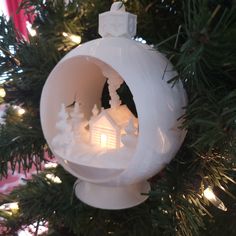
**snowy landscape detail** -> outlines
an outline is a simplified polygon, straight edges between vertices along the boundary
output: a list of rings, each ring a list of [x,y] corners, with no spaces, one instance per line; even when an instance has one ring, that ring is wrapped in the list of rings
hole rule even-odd
[[[109,86],[109,90],[112,94],[110,102],[111,107],[108,109],[101,108],[100,111],[98,107],[95,103],[91,112],[92,114],[89,120],[85,119],[82,109],[83,106],[77,102],[75,102],[74,107],[70,110],[62,103],[57,118],[56,127],[57,133],[51,142],[56,155],[58,155],[67,161],[86,166],[101,168],[126,169],[135,151],[138,138],[138,120],[130,111],[126,105],[120,105],[119,97],[110,82]]]

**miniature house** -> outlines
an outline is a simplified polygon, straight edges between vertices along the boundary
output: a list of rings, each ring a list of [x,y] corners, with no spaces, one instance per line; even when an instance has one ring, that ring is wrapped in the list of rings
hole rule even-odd
[[[107,109],[103,109],[100,114],[92,118],[89,123],[90,131],[90,143],[94,145],[99,146],[103,148],[114,149],[118,148],[122,146],[121,139],[122,134],[126,133],[125,132],[124,128],[126,127],[130,119],[133,118],[136,127],[137,127],[138,121],[133,115],[127,107],[126,105],[122,105],[122,106],[115,107]]]

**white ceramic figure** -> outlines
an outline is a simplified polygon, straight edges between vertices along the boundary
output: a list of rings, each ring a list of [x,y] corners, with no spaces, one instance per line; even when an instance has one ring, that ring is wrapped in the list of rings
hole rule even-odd
[[[122,135],[121,140],[124,145],[129,148],[135,148],[137,143],[138,137],[137,132],[137,128],[135,127],[133,117],[131,117],[129,121],[129,122],[125,128],[126,134]]]
[[[146,193],[151,189],[147,180],[165,167],[171,160],[179,149],[186,134],[185,130],[176,129],[178,119],[183,115],[187,100],[181,81],[177,81],[174,86],[167,82],[177,75],[169,61],[160,53],[147,45],[131,39],[136,33],[136,16],[126,12],[122,3],[117,2],[112,5],[111,11],[99,15],[99,32],[102,38],[85,43],[74,49],[61,60],[49,75],[42,92],[40,111],[41,115],[41,123],[46,140],[57,158],[58,162],[68,171],[79,179],[75,189],[76,196],[85,203],[96,207],[108,209],[119,209],[131,207],[139,204],[146,200],[148,196],[140,193]],[[84,149],[77,149],[77,157],[58,155],[52,144],[52,139],[58,132],[55,126],[61,103],[70,104],[74,94],[78,94],[78,100],[83,101],[83,112],[86,120],[91,120],[92,110],[95,103],[101,110],[101,100],[103,88],[108,78],[113,80],[117,79],[126,83],[132,93],[138,116],[138,134],[136,146],[131,148],[122,145],[118,148],[108,149],[100,155],[101,148],[95,149],[91,145]],[[110,133],[104,133],[110,135],[117,130],[117,124],[109,117],[101,111],[94,122],[94,127],[98,125],[100,119],[104,121],[103,127],[108,126],[114,130]],[[100,147],[108,142],[108,136],[106,138],[100,131],[98,140]],[[96,158],[90,155],[92,151],[98,154]],[[121,134],[113,134],[118,140]],[[97,166],[100,159],[102,164]],[[107,154],[106,158],[101,158]]]
[[[79,142],[82,141],[82,137],[83,137],[85,123],[84,122],[84,116],[81,110],[78,102],[75,102],[74,107],[71,113],[70,112],[72,128],[74,134],[74,138],[75,142]]]
[[[103,37],[122,37],[131,38],[135,36],[136,32],[136,28],[137,16],[133,14],[129,13],[125,11],[125,7],[123,3],[119,1],[120,2],[114,2],[111,7],[111,11],[103,13],[99,15],[99,34]]]
[[[61,104],[61,108],[58,114],[58,120],[56,123],[56,127],[58,131],[58,134],[52,139],[52,143],[53,147],[58,154],[67,156],[69,153],[69,147],[73,142],[73,135],[71,127],[68,121],[68,115],[66,111],[65,106],[64,104]]]

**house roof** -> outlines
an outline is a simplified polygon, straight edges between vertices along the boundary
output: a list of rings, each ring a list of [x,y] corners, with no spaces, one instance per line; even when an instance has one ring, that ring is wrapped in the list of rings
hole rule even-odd
[[[136,121],[134,122],[137,123],[137,119],[134,116],[130,111],[126,105],[122,105],[122,106],[102,110],[100,114],[96,117],[95,117],[90,121],[94,124],[104,116],[108,119],[107,120],[111,123],[111,125],[119,128],[123,128],[129,121],[132,116]]]

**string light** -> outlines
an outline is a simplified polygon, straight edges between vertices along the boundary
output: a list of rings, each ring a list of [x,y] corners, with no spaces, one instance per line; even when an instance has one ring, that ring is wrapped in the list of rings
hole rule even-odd
[[[142,44],[146,44],[147,43],[146,40],[141,37],[137,37],[136,36],[135,41],[141,42]]]
[[[68,38],[72,41],[77,44],[80,44],[82,39],[81,40],[81,36],[77,35],[64,32],[63,31],[62,35],[67,38]]]
[[[22,108],[19,106],[14,105],[13,107],[16,111],[19,116],[23,116],[21,115],[25,114],[26,110]]]
[[[214,193],[211,187],[209,187],[205,189],[203,193],[203,196],[208,200],[215,206],[219,209],[223,211],[227,211],[227,209],[224,204]]]
[[[11,203],[6,203],[0,206],[0,210],[1,210],[10,215],[12,215],[12,214],[17,212],[19,209],[18,202],[13,202]]]
[[[48,162],[50,163],[46,163],[44,166],[46,169],[55,168],[59,165],[58,164],[54,162]]]
[[[32,29],[32,24],[31,23],[27,21],[26,24],[27,29],[29,33],[32,37],[35,37],[37,34],[36,30],[33,28]]]
[[[50,180],[55,183],[59,183],[58,184],[62,183],[61,179],[57,176],[56,176],[53,174],[46,174],[46,178]]]
[[[103,148],[106,148],[107,146],[107,135],[105,134],[101,134],[100,140],[102,149]]]
[[[4,88],[0,88],[0,97],[4,98],[6,96],[6,92],[5,92]]]
[[[24,111],[26,110],[20,107],[18,107],[17,109],[17,113],[19,116],[23,116],[21,115],[25,114],[26,111]]]

